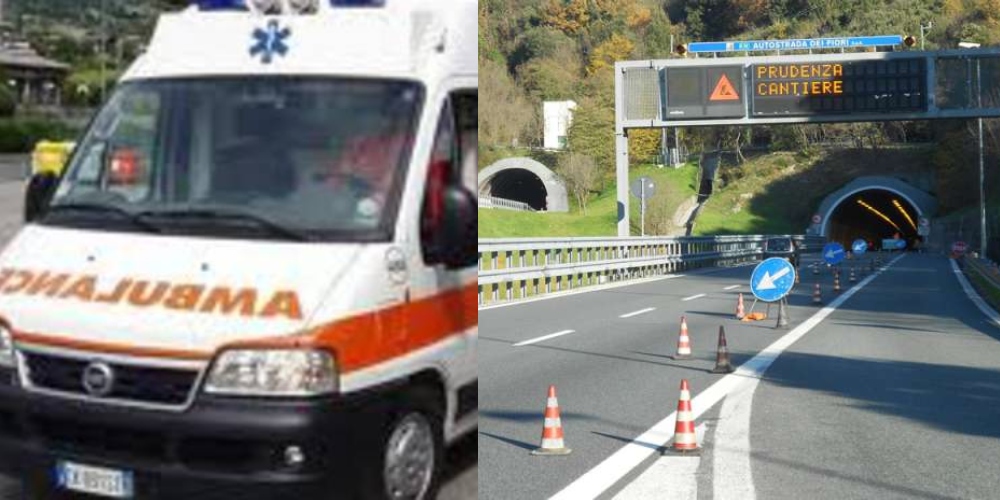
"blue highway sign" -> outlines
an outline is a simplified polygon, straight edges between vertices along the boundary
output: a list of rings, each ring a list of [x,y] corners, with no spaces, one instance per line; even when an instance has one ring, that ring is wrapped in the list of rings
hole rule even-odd
[[[751,290],[755,297],[764,302],[775,302],[786,296],[792,289],[795,279],[795,269],[788,260],[778,257],[774,257],[765,260],[756,266],[751,277]]]
[[[694,53],[723,52],[741,52],[785,50],[841,49],[847,48],[901,45],[904,37],[897,35],[881,36],[844,37],[805,39],[735,41],[723,42],[692,42],[687,45],[688,51]]]
[[[827,264],[834,265],[839,264],[847,256],[844,248],[840,243],[833,242],[824,246],[822,253],[824,260]]]
[[[867,251],[868,247],[867,242],[863,239],[856,239],[852,244],[852,252],[858,255],[862,255]]]

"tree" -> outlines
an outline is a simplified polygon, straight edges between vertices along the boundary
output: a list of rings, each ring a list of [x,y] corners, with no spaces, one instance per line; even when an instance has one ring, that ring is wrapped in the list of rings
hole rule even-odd
[[[536,114],[528,100],[514,83],[503,67],[489,60],[480,60],[482,98],[479,102],[479,143],[485,146],[503,145],[507,146],[516,145],[518,141],[524,137]]]
[[[590,62],[587,68],[588,74],[594,74],[606,68],[613,68],[615,61],[624,60],[628,59],[631,55],[635,47],[634,43],[625,36],[615,33],[607,40],[596,47],[591,55]]]
[[[576,199],[582,211],[586,215],[586,205],[590,192],[596,188],[600,177],[599,171],[593,159],[588,156],[578,153],[568,153],[559,158],[558,172],[562,177],[568,189]]]

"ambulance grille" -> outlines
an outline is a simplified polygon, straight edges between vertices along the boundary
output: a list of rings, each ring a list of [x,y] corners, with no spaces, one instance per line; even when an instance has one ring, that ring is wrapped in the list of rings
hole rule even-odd
[[[198,377],[197,371],[183,369],[143,367],[124,364],[108,363],[114,374],[114,384],[112,390],[101,399],[161,405],[183,405],[187,402]],[[25,352],[24,359],[28,369],[27,374],[31,385],[38,388],[84,397],[89,395],[83,384],[83,371],[90,364],[89,360],[32,352]]]

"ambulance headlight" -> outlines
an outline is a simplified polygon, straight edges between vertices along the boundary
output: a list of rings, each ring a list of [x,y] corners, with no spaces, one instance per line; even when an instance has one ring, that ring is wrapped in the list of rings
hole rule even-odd
[[[11,330],[6,325],[0,324],[0,367],[10,368],[15,367],[16,363],[14,352],[14,345]]]
[[[318,12],[319,0],[288,0],[291,10],[296,14],[312,14]]]
[[[263,14],[280,14],[282,10],[282,0],[249,0],[254,11]]]
[[[214,362],[205,383],[205,392],[219,394],[254,396],[309,396],[334,392],[338,386],[338,377],[335,360],[331,354],[325,351],[309,349],[235,349],[222,352]]]

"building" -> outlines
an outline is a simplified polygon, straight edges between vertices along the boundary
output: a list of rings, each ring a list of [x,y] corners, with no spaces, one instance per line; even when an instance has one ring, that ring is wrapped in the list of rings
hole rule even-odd
[[[0,45],[0,71],[6,81],[0,83],[8,86],[15,94],[18,104],[32,106],[60,106],[62,99],[62,86],[70,70],[68,65],[41,56],[26,42],[5,42]]]
[[[543,114],[544,130],[543,147],[546,149],[558,150],[563,149],[567,146],[568,131],[572,121],[572,113],[576,106],[575,101],[549,101],[543,103]]]

